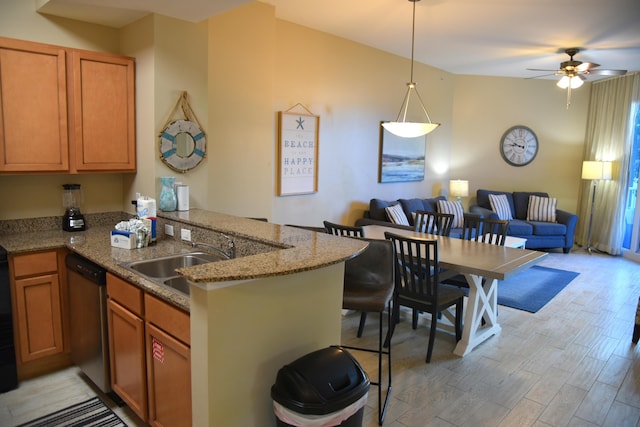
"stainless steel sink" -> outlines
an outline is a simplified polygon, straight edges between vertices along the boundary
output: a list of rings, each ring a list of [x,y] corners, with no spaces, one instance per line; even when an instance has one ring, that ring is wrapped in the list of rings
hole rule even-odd
[[[186,295],[190,295],[190,290],[188,280],[181,276],[177,276],[170,279],[164,280],[163,284],[172,288]]]
[[[181,254],[141,261],[130,263],[128,267],[148,277],[157,278],[163,278],[176,276],[175,269],[180,268],[187,267],[224,260],[224,257],[203,252],[192,252]]]
[[[142,261],[136,261],[123,266],[138,273],[157,283],[167,286],[189,296],[189,285],[187,280],[183,277],[178,275],[175,270],[179,268],[194,266],[214,262],[226,260],[225,256],[201,252],[191,252],[187,253],[174,255]]]

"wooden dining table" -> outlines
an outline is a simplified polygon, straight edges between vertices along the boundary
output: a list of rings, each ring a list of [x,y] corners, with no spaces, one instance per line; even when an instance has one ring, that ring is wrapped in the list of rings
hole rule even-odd
[[[440,276],[441,280],[460,274],[464,275],[469,285],[469,293],[465,311],[462,337],[454,349],[454,354],[461,356],[468,354],[471,350],[501,330],[497,317],[497,303],[498,281],[507,279],[520,272],[540,262],[548,253],[538,251],[508,247],[448,237],[377,225],[368,225],[363,227],[365,238],[385,239],[385,231],[418,239],[438,240],[439,264],[443,271]]]

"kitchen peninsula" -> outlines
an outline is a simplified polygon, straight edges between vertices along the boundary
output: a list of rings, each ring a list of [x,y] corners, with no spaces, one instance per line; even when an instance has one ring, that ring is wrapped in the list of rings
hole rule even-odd
[[[71,233],[56,230],[12,233],[1,227],[0,243],[10,254],[65,247],[101,265],[109,272],[190,313],[191,331],[191,368],[193,425],[204,426],[262,426],[275,424],[271,405],[270,388],[280,367],[313,350],[340,343],[342,288],[344,261],[362,251],[367,244],[360,241],[201,210],[195,209],[187,212],[160,213],[158,220],[159,241],[148,248],[130,250],[110,247],[109,231],[115,223],[90,221],[87,231]],[[181,229],[189,229],[193,240],[222,247],[221,232],[234,239],[238,258],[179,270],[191,281],[190,298],[162,287],[123,267],[124,263],[194,250],[187,243],[180,241]],[[164,224],[173,226],[175,239],[164,235]]]

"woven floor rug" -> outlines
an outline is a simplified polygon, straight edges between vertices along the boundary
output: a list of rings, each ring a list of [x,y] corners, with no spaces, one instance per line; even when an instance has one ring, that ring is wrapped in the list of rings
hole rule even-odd
[[[19,427],[46,427],[73,426],[128,427],[99,397],[94,397],[84,402],[78,403],[63,409],[18,426]]]
[[[498,293],[497,300],[498,304],[534,313],[542,308],[580,274],[575,272],[539,266],[534,266],[504,281],[499,281],[498,286]]]

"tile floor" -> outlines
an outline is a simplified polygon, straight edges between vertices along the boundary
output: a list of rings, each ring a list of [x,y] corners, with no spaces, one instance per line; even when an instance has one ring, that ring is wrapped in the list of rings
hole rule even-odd
[[[570,254],[550,253],[540,265],[580,272],[579,276],[538,313],[533,314],[500,306],[498,317],[503,330],[463,358],[452,355],[454,337],[439,331],[431,364],[424,363],[428,331],[425,320],[415,332],[406,320],[399,324],[392,342],[393,360],[393,392],[385,423],[385,427],[476,426],[640,426],[640,352],[631,342],[635,312],[640,291],[640,266],[623,258],[597,254],[589,255],[576,249]],[[0,395],[0,426],[13,426],[98,394],[86,383],[75,367],[22,383],[18,389]],[[377,316],[370,316],[363,339],[355,338],[359,315],[350,313],[343,319],[343,342],[363,341],[375,345],[377,334]],[[377,425],[377,400],[373,386],[365,412],[364,427]],[[127,407],[120,407],[104,399],[130,426],[142,425]],[[375,372],[376,356],[366,353],[354,353],[366,369]],[[264,426],[274,425],[270,419]]]
[[[438,334],[431,363],[425,363],[428,327],[412,330],[409,321],[401,322],[392,340],[393,362],[393,386],[392,397],[384,425],[388,427],[465,426],[640,426],[640,352],[631,341],[637,303],[640,296],[640,266],[623,258],[596,254],[590,255],[577,249],[570,254],[550,253],[540,265],[574,271],[582,273],[538,313],[534,314],[500,306],[499,316],[502,332],[487,341],[463,358],[452,355],[455,339],[443,332]],[[343,342],[355,340],[358,316],[352,314],[343,321]],[[364,426],[376,426],[376,400],[373,388],[365,414]],[[376,356],[365,354],[358,356],[366,368],[375,373]],[[367,339],[375,342],[376,320],[368,320]]]

